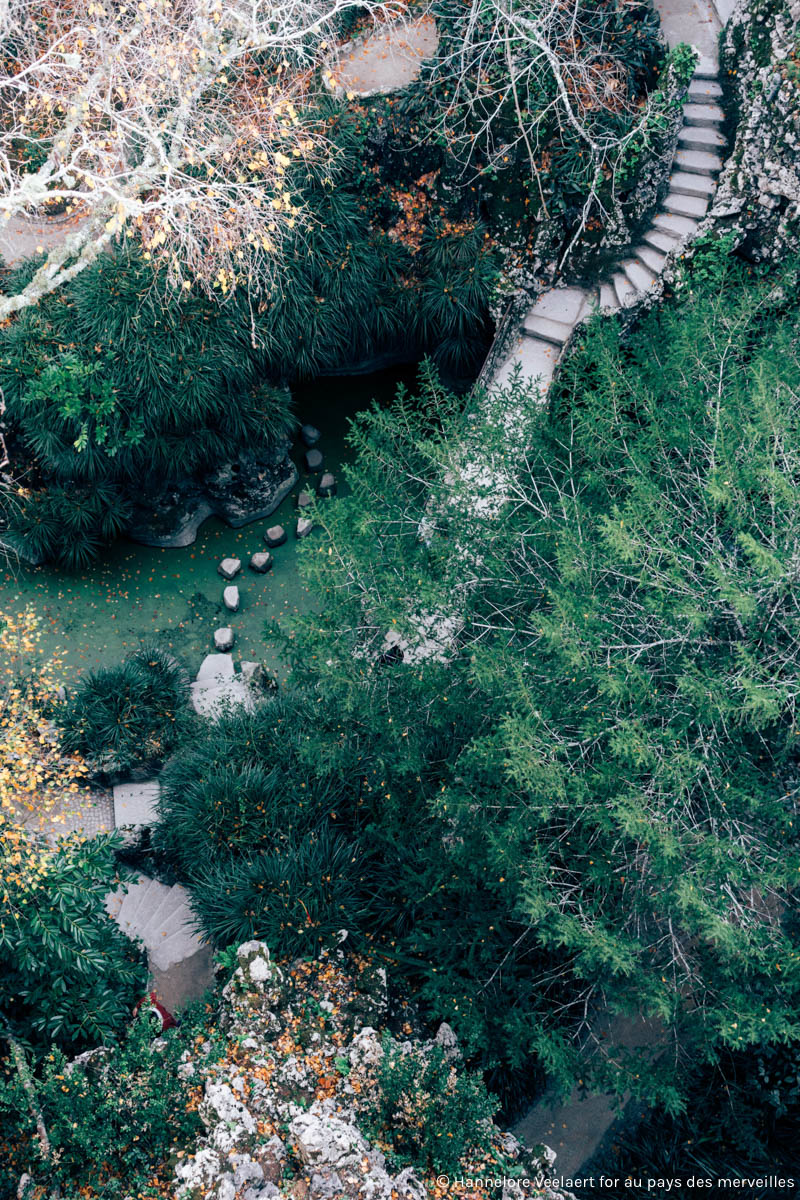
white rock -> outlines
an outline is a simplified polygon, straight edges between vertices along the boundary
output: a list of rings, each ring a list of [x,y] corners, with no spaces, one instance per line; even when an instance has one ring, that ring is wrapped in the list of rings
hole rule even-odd
[[[195,1154],[192,1159],[183,1160],[177,1165],[175,1173],[179,1186],[177,1195],[191,1194],[210,1187],[218,1177],[222,1168],[222,1164],[219,1155],[209,1147],[202,1147]]]
[[[241,560],[234,557],[226,557],[218,564],[218,572],[226,579],[233,579],[241,569]]]
[[[309,1166],[338,1164],[356,1161],[368,1151],[368,1145],[357,1128],[334,1115],[330,1102],[315,1101],[308,1111],[302,1112],[290,1122],[290,1136],[302,1161]]]
[[[245,1105],[237,1098],[228,1084],[208,1081],[205,1088],[205,1097],[200,1106],[200,1117],[209,1128],[219,1121],[230,1125],[240,1125],[247,1133],[252,1134],[256,1131],[256,1121]]]
[[[234,635],[233,630],[229,627],[223,627],[216,630],[214,634],[214,642],[216,650],[222,652],[227,652],[232,649],[234,642]]]
[[[366,1026],[355,1035],[349,1048],[348,1055],[349,1061],[352,1067],[375,1067],[383,1060],[384,1054],[383,1048],[376,1032],[372,1027]]]
[[[238,611],[240,604],[240,594],[237,585],[228,585],[223,592],[223,603],[228,610],[234,612]]]

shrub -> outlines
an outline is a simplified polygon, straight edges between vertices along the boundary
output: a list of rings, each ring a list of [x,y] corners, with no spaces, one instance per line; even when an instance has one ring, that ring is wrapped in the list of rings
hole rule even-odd
[[[584,1060],[579,1032],[588,1010],[649,1014],[689,1057],[709,1061],[724,1050],[797,1041],[798,936],[782,913],[796,912],[797,643],[795,602],[800,516],[800,413],[794,381],[798,371],[796,266],[761,280],[731,261],[647,316],[621,345],[615,323],[598,319],[565,365],[545,411],[516,383],[498,403],[525,414],[527,450],[502,520],[472,522],[467,563],[441,529],[426,547],[417,531],[433,514],[465,511],[458,472],[465,440],[482,438],[498,463],[509,458],[503,427],[455,417],[437,437],[430,415],[441,389],[425,381],[423,403],[369,414],[358,423],[359,461],[350,474],[351,493],[324,514],[325,536],[302,550],[308,576],[324,598],[288,643],[295,687],[326,701],[308,732],[309,755],[331,753],[340,726],[360,759],[363,835],[380,846],[383,910],[365,906],[362,929],[385,938],[383,945],[432,1015],[455,1025],[462,1045],[491,1071],[517,1071],[533,1061],[566,1091],[578,1077],[596,1088],[629,1090],[678,1112],[683,1104],[684,1058],[609,1051]],[[445,658],[380,654],[388,629],[420,645],[419,614],[450,613],[459,632]],[[440,503],[450,471],[453,505]],[[464,589],[464,573],[478,566],[475,586]]]
[[[360,847],[323,827],[270,850],[263,850],[208,867],[198,864],[189,878],[192,906],[208,936],[218,945],[225,946],[253,939],[264,940],[279,958],[313,954],[332,942],[340,929],[357,929],[363,919],[360,892],[367,877]]]
[[[69,752],[80,754],[94,771],[111,774],[162,762],[174,749],[190,720],[187,703],[188,683],[185,672],[170,654],[155,647],[145,646],[129,655],[120,665],[101,669],[81,678],[74,693],[57,711],[57,720],[61,729],[64,748]]]
[[[498,1106],[477,1074],[454,1068],[440,1045],[409,1049],[399,1045],[386,1033],[383,1043],[384,1054],[379,1067],[374,1105],[367,1112],[367,1122],[373,1133],[390,1146],[398,1161],[431,1172],[457,1172],[467,1157],[477,1153],[484,1162],[491,1147],[493,1130],[492,1119]]]
[[[170,762],[161,776],[160,821],[153,842],[184,877],[191,878],[199,864],[228,866],[232,857],[245,857],[261,849],[276,850],[315,829],[334,812],[343,823],[350,807],[347,796],[353,791],[349,770],[327,767],[322,756],[315,764],[305,761],[306,726],[317,718],[311,705],[279,698],[251,713],[236,712],[202,727],[202,734],[184,747]]]
[[[18,873],[20,846],[0,841],[0,872],[4,885],[0,914],[0,1014],[29,1041],[47,1045],[53,1040],[67,1050],[83,1050],[115,1035],[130,1015],[131,1008],[144,991],[147,975],[142,954],[106,914],[103,901],[117,880],[113,837],[105,836],[82,842],[74,838],[63,841],[55,851],[46,852],[42,846],[32,858],[36,871],[23,878]]]
[[[4,1073],[0,1067],[0,1118],[4,1132],[3,1164],[9,1173],[5,1180],[0,1172],[0,1194],[14,1196],[21,1171],[31,1172],[38,1184],[71,1196],[90,1194],[98,1200],[118,1200],[126,1195],[151,1194],[150,1189],[158,1186],[158,1194],[166,1194],[171,1182],[174,1154],[191,1146],[203,1128],[197,1113],[192,1082],[179,1076],[180,1056],[201,1029],[207,1014],[200,1007],[182,1012],[181,1028],[169,1030],[155,1043],[149,1015],[139,1016],[119,1042],[105,1045],[83,1062],[69,1064],[63,1053],[55,1049],[43,1057],[33,1078],[33,1094],[27,1093],[10,1060]],[[32,1104],[41,1114],[52,1151],[48,1159],[42,1155],[31,1110]]]

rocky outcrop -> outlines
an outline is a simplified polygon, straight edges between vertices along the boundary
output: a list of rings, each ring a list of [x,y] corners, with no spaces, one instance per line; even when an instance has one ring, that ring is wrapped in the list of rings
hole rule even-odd
[[[458,1072],[461,1057],[451,1028],[443,1026],[436,1041],[397,1040],[378,1030],[387,1023],[388,999],[385,972],[337,951],[314,962],[299,959],[284,970],[275,965],[265,944],[253,940],[239,947],[236,970],[224,991],[219,1026],[228,1042],[222,1059],[206,1057],[207,1043],[185,1053],[180,1072],[203,1087],[199,1113],[207,1131],[193,1153],[182,1158],[175,1170],[175,1200],[277,1200],[283,1196],[303,1200],[422,1200],[437,1194],[437,1180],[426,1163],[392,1164],[388,1143],[367,1117],[374,1109],[383,1055],[395,1048],[402,1054],[444,1053],[451,1072]],[[509,1196],[525,1193],[563,1200],[563,1194],[536,1180],[551,1175],[552,1155],[544,1149],[531,1156],[517,1140],[484,1120],[475,1127],[475,1140],[488,1176],[509,1176]],[[461,1187],[454,1179],[452,1193],[489,1198],[492,1185]],[[530,1186],[511,1184],[511,1176],[530,1179]],[[406,1022],[399,1031],[402,1039],[412,1030]]]
[[[736,136],[733,150],[722,175],[709,218],[715,234],[732,234],[732,244],[756,261],[781,261],[800,248],[800,2],[796,0],[739,0],[726,26],[722,46],[722,77],[730,91],[730,106],[736,118]]]
[[[198,479],[182,479],[165,482],[157,492],[149,494],[146,499],[133,498],[133,515],[126,534],[133,540],[148,545],[165,548],[185,547],[193,543],[202,524],[210,515],[217,515],[233,528],[270,516],[297,481],[297,471],[288,454],[288,442],[273,449],[260,452],[243,450],[234,461],[219,466]]]

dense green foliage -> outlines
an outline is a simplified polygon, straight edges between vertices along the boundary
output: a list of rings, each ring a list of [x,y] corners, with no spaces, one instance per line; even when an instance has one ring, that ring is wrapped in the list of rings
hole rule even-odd
[[[188,680],[185,672],[171,655],[156,647],[144,646],[130,654],[117,667],[103,668],[81,677],[73,694],[58,708],[56,716],[64,749],[69,753],[80,754],[92,771],[113,774],[146,765],[157,766],[172,752],[188,725]]]
[[[166,480],[194,474],[233,456],[242,445],[264,446],[285,436],[292,424],[286,393],[264,384],[249,348],[247,329],[234,311],[194,296],[165,307],[162,292],[147,265],[124,253],[105,257],[71,284],[67,292],[22,313],[0,335],[0,382],[21,453],[33,459],[32,494],[10,507],[11,526],[34,555],[53,558],[69,568],[80,567],[125,526],[131,499]]]
[[[720,1055],[719,1061],[686,1072],[687,1111],[671,1116],[658,1107],[643,1115],[642,1122],[614,1137],[613,1153],[601,1152],[583,1173],[616,1176],[621,1185],[607,1188],[614,1200],[631,1195],[631,1187],[621,1184],[626,1177],[685,1181],[691,1178],[743,1180],[738,1190],[750,1200],[773,1200],[791,1189],[771,1186],[766,1180],[779,1176],[799,1178],[800,1172],[800,1148],[796,1139],[800,1116],[800,1047],[796,1044],[761,1047]],[[656,1200],[664,1200],[676,1191],[674,1185],[649,1188],[648,1194]],[[591,1189],[575,1189],[580,1200],[591,1195]]]
[[[0,1015],[27,1041],[45,1046],[54,1040],[66,1050],[82,1050],[115,1035],[144,991],[147,975],[141,953],[107,916],[102,902],[117,880],[112,837],[103,836],[84,842],[72,838],[62,842],[38,880],[18,881],[11,862],[0,860],[4,888],[0,929]]]
[[[356,772],[346,763],[326,770],[324,760],[310,761],[306,755],[307,727],[316,717],[311,706],[277,700],[252,712],[226,715],[172,759],[161,777],[162,790],[159,805],[161,820],[153,842],[191,886],[194,905],[206,929],[219,945],[236,944],[256,935],[266,941],[275,955],[288,956],[322,945],[340,928],[358,924],[368,875],[361,850],[339,833],[340,827],[351,832],[358,826],[354,786]]]
[[[497,1108],[497,1103],[488,1094],[480,1077],[464,1071],[456,1072],[444,1049],[438,1045],[408,1049],[399,1047],[387,1034],[383,1043],[384,1055],[377,1071],[377,1086],[369,1121],[374,1131],[381,1130],[399,1164],[413,1164],[418,1170],[457,1173],[471,1151],[486,1149],[481,1144]]]
[[[371,855],[360,928],[383,945],[436,1018],[447,1018],[500,1085],[533,1059],[567,1088],[576,1074],[680,1108],[684,1062],[754,1045],[797,1040],[798,949],[790,915],[798,868],[795,795],[796,549],[800,536],[798,410],[792,382],[799,366],[792,294],[701,254],[695,280],[620,346],[614,323],[598,321],[570,363],[548,415],[529,402],[530,448],[504,521],[469,528],[481,579],[464,597],[464,624],[449,661],[408,664],[379,653],[387,629],[414,641],[415,613],[450,611],[464,565],[450,554],[445,525],[427,548],[417,529],[463,436],[456,402],[428,378],[418,399],[363,418],[354,436],[360,453],[348,497],[320,514],[328,535],[307,547],[308,571],[324,602],[286,647],[315,718],[304,716],[296,745],[306,787],[299,793],[287,772],[286,796],[295,798],[336,781],[336,826]],[[677,1048],[648,1067],[634,1054],[581,1062],[575,1035],[586,1012],[608,1010],[649,1014]],[[229,928],[243,933],[241,898]],[[517,385],[500,405],[524,402]],[[463,530],[465,498],[452,509]]]
[[[0,1071],[0,1123],[4,1132],[0,1157],[0,1197],[14,1197],[22,1169],[34,1172],[38,1185],[60,1186],[64,1195],[73,1196],[86,1187],[97,1200],[111,1200],[170,1183],[172,1155],[191,1146],[203,1127],[194,1104],[190,1103],[193,1085],[178,1074],[181,1053],[191,1045],[206,1013],[185,1011],[180,1029],[170,1029],[157,1044],[149,1014],[142,1014],[119,1042],[108,1044],[87,1060],[70,1065],[61,1051],[53,1050],[43,1058],[40,1070],[32,1077],[33,1095],[28,1095],[10,1059]],[[49,1157],[42,1154],[31,1109],[32,1104],[41,1115],[50,1145]]]

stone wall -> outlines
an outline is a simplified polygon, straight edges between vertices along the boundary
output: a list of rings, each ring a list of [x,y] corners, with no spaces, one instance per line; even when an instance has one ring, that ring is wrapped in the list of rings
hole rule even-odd
[[[727,91],[727,108],[736,128],[735,144],[724,171],[705,227],[718,235],[732,234],[732,241],[744,255],[756,261],[781,261],[800,250],[800,0],[738,0],[723,34],[720,76]]]

